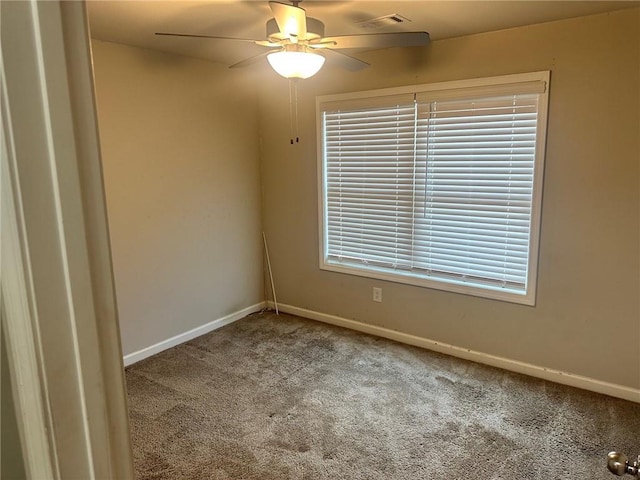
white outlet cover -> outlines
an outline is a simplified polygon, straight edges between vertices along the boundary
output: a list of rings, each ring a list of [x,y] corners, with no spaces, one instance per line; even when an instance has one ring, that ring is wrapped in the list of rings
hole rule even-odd
[[[373,287],[373,301],[378,302],[382,302],[382,289],[378,287]]]

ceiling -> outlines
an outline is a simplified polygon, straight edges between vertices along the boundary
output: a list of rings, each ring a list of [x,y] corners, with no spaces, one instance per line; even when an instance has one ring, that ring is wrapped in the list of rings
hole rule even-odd
[[[220,40],[155,36],[154,32],[171,32],[261,39],[265,39],[265,22],[272,17],[267,1],[244,0],[160,1],[147,0],[127,1],[89,0],[88,6],[92,38],[195,57],[230,65],[246,58],[263,52],[264,48],[249,43]],[[428,0],[394,1],[342,0],[331,1],[305,0],[300,5],[308,15],[325,22],[325,36],[398,31],[428,31],[432,41],[611,11],[640,5],[640,1],[484,1]],[[389,14],[399,14],[412,21],[377,29],[365,29],[358,23]]]

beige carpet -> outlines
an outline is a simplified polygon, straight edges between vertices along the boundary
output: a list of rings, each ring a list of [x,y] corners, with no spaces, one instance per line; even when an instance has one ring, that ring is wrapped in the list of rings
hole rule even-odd
[[[614,479],[605,467],[607,451],[617,449],[632,455],[640,453],[640,405],[551,383],[288,315],[265,313],[252,316],[126,368],[135,463],[138,479],[249,479],[272,480],[297,479],[400,479],[405,480],[470,479]]]

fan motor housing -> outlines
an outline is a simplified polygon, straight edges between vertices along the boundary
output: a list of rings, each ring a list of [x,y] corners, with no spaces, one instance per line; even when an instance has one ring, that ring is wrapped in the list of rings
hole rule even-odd
[[[306,40],[313,40],[321,38],[324,36],[324,23],[317,19],[310,17],[306,17],[307,36]],[[287,39],[289,37],[281,33],[275,20],[276,19],[269,19],[266,24],[266,30],[267,38],[271,39],[275,39],[279,41]]]

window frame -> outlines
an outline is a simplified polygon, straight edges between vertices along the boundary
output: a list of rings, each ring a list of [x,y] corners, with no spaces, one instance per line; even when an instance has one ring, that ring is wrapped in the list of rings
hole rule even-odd
[[[399,87],[317,96],[316,101],[316,118],[318,153],[317,159],[318,179],[319,268],[322,270],[393,282],[521,304],[534,306],[536,301],[543,185],[547,130],[550,71],[537,72]],[[328,238],[326,224],[327,220],[325,208],[327,195],[326,182],[326,170],[324,150],[323,105],[334,102],[362,102],[364,106],[369,102],[373,103],[382,97],[407,95],[408,94],[426,95],[449,100],[453,98],[484,98],[494,93],[498,95],[508,90],[529,84],[538,84],[543,83],[543,91],[539,94],[533,181],[526,292],[522,293],[497,286],[471,284],[460,280],[439,278],[435,279],[411,272],[401,272],[381,267],[365,268],[332,263],[327,260]]]

